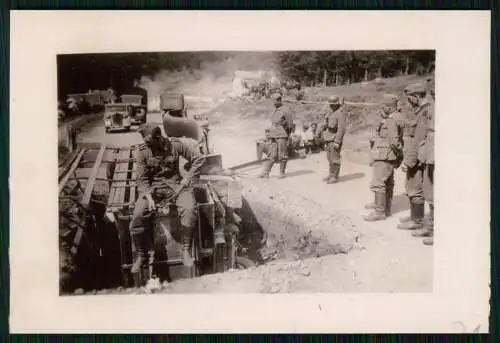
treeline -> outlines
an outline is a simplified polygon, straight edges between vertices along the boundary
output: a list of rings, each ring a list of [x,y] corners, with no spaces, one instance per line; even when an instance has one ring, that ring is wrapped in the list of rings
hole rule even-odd
[[[58,87],[60,96],[70,93],[85,92],[89,89],[104,89],[111,87],[118,90],[129,87],[142,76],[153,76],[161,70],[170,70],[174,71],[196,69],[209,70],[211,63],[223,63],[227,61],[233,68],[236,64],[239,69],[272,69],[278,71],[284,78],[298,81],[307,85],[322,85],[327,86],[345,84],[381,77],[388,77],[412,74],[425,74],[434,70],[435,56],[434,51],[289,51],[285,52],[179,52],[163,53],[159,52],[141,53],[87,54],[59,55],[57,60],[58,66]]]
[[[278,55],[278,64],[283,75],[296,81],[302,82],[309,86],[331,86],[371,80],[380,77],[391,77],[414,74],[420,75],[433,72],[435,67],[435,51],[421,51],[317,51],[283,52]]]

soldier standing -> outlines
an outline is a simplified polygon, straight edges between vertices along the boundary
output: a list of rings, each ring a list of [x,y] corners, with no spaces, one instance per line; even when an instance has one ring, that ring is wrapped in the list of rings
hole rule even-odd
[[[434,221],[434,204],[433,197],[434,175],[434,142],[435,130],[434,119],[435,115],[434,108],[434,95],[432,89],[431,92],[432,102],[425,114],[425,116],[417,129],[424,131],[420,135],[424,137],[419,147],[418,154],[419,161],[424,165],[424,180],[423,185],[425,201],[429,204],[429,214],[426,227],[421,230],[416,231],[411,234],[415,237],[425,237],[423,241],[424,245],[433,245]]]
[[[323,125],[321,129],[323,140],[325,143],[325,149],[329,166],[329,175],[322,180],[329,184],[337,183],[341,165],[341,151],[344,137],[346,130],[346,114],[342,107],[344,102],[343,99],[337,96],[333,95],[328,100],[331,109],[325,115]]]
[[[379,113],[379,117],[376,121],[372,138],[370,143],[371,147],[371,159],[370,164],[373,168],[372,179],[370,189],[374,194],[374,211],[364,218],[367,221],[372,221],[383,220],[391,215],[391,209],[394,185],[394,169],[398,167],[402,156],[402,150],[401,141],[398,132],[398,125],[392,114],[396,112],[397,108],[397,97],[393,95],[384,95],[383,108]]]
[[[420,121],[425,117],[430,105],[426,97],[426,88],[424,84],[417,83],[407,86],[404,91],[410,105],[411,109],[409,116],[405,123],[404,132],[404,155],[402,169],[406,174],[406,183],[405,181],[406,194],[409,199],[410,205],[410,219],[398,225],[398,229],[409,230],[422,229],[425,210],[425,203],[423,191],[423,166],[418,160],[418,145],[424,137],[420,137],[421,132],[416,130]]]
[[[280,161],[280,174],[279,178],[285,177],[286,168],[288,156],[288,140],[293,128],[293,120],[291,115],[282,105],[282,98],[280,94],[276,93],[272,95],[275,108],[271,117],[271,128],[269,129],[270,149],[270,154],[264,164],[264,171],[258,176],[261,178],[268,178],[274,163],[274,162]]]
[[[192,188],[190,183],[198,177],[201,168],[204,162],[204,156],[195,148],[177,139],[173,139],[162,136],[160,127],[149,124],[143,124],[139,131],[145,142],[140,145],[136,156],[137,166],[137,186],[139,197],[135,205],[134,211],[130,225],[130,233],[138,253],[138,257],[132,267],[132,273],[137,272],[145,261],[146,254],[151,249],[153,242],[153,224],[147,214],[154,210],[154,201],[161,201],[177,195],[177,199],[171,199],[176,203],[180,217],[182,229],[182,256],[184,265],[190,267],[193,263],[191,251],[193,234],[197,219],[197,210]],[[187,177],[182,178],[179,169],[179,156],[185,157],[190,166]]]

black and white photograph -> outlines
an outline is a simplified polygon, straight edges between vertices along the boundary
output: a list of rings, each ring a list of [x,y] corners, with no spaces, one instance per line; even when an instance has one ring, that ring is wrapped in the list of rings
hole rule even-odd
[[[259,293],[364,291],[432,292],[434,147],[435,51],[354,50],[350,51],[180,52],[57,55],[59,132],[60,294],[88,294],[174,292],[255,292]]]
[[[132,12],[96,11],[55,13],[34,11],[14,14],[11,59],[11,177],[12,193],[11,262],[11,324],[19,332],[198,332],[381,332],[487,332],[489,288],[489,15],[433,15],[424,11],[374,13],[230,12]]]

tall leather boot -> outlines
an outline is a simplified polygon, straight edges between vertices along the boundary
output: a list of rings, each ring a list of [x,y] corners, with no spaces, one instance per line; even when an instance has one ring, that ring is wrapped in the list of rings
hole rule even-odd
[[[427,219],[427,224],[420,230],[416,231],[412,233],[412,236],[417,237],[432,237],[433,233],[433,212],[434,208],[432,204],[430,207],[430,213],[428,221]]]
[[[390,217],[392,214],[392,205],[393,193],[393,189],[388,189],[386,192],[385,216]]]
[[[322,181],[327,182],[333,175],[333,164],[331,163],[329,163],[329,174],[325,177],[322,179]]]
[[[365,205],[364,208],[367,209],[374,209],[376,208],[375,197],[375,192],[372,192],[373,194],[374,201]]]
[[[412,217],[410,216],[405,216],[407,217],[403,217],[399,218],[400,223],[403,223],[408,222],[412,220]],[[428,221],[429,219],[429,214],[425,214],[424,217],[424,221]]]
[[[407,222],[400,223],[397,227],[402,230],[417,230],[422,228],[423,226],[424,208],[424,204],[422,203],[423,204],[410,203],[411,216],[411,220]]]
[[[430,210],[428,222],[428,232],[429,236],[425,238],[424,238],[423,242],[425,245],[429,245],[432,246],[433,244],[434,223],[434,205],[432,204],[430,204]]]
[[[384,192],[375,192],[375,202],[376,206],[375,211],[364,217],[365,222],[366,221],[374,221],[385,220],[386,218],[386,193]]]
[[[189,227],[183,226],[182,227],[183,234],[182,239],[182,251],[181,255],[183,263],[184,266],[188,267],[192,267],[194,263],[192,255],[192,237],[193,229]]]
[[[282,179],[283,178],[286,176],[286,172],[287,160],[283,160],[281,161],[280,162],[280,174],[278,178]]]
[[[273,166],[273,161],[269,159],[267,159],[263,164],[263,169],[262,173],[257,177],[261,178],[268,178]]]
[[[340,170],[340,164],[336,163],[335,163],[333,164],[332,165],[332,174],[330,178],[327,181],[328,185],[329,184],[337,183]]]

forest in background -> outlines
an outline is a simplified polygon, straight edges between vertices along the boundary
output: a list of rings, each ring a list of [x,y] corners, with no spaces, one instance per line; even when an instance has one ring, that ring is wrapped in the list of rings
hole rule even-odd
[[[377,50],[375,51],[294,51],[272,52],[172,52],[84,54],[59,55],[57,59],[58,81],[58,91],[60,98],[69,93],[85,92],[90,89],[104,89],[111,87],[118,90],[127,88],[132,86],[143,77],[153,77],[157,74],[170,71],[183,72],[192,76],[193,71],[201,71],[217,78],[231,74],[238,69],[245,70],[274,70],[282,79],[298,81],[307,86],[336,86],[382,78],[406,75],[420,75],[433,72],[435,67],[435,50],[396,51],[392,50]]]

